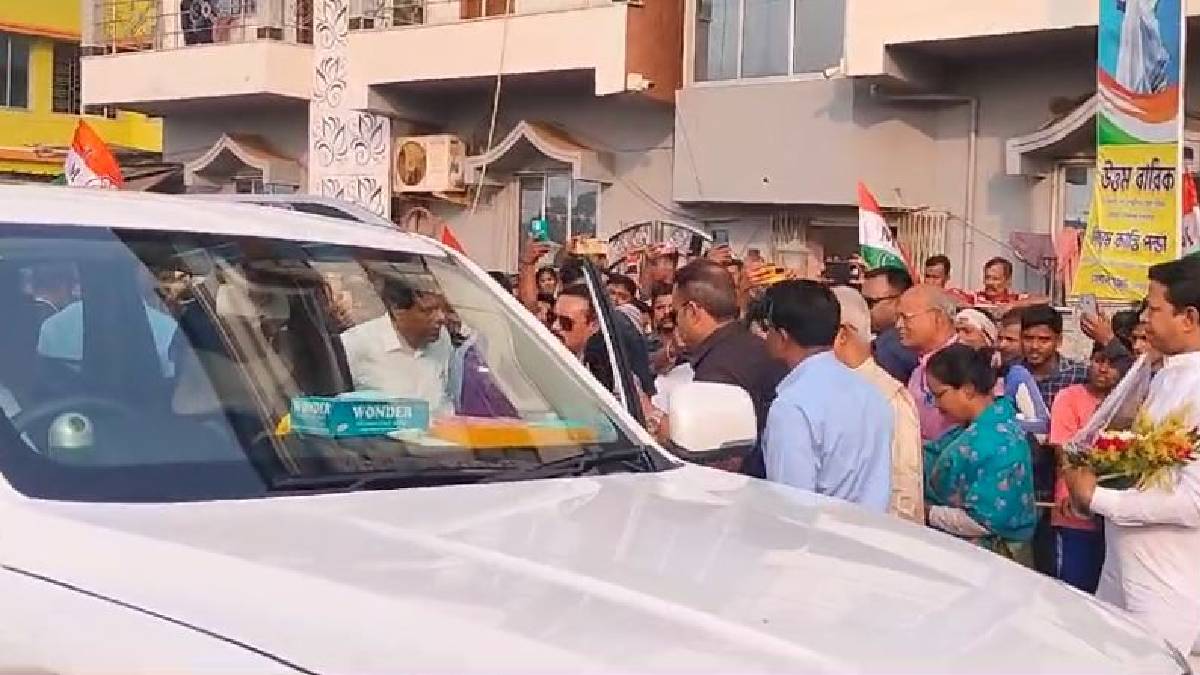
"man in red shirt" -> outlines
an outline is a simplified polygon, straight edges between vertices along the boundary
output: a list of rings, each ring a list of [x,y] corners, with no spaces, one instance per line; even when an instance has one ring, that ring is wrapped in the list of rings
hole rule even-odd
[[[1013,264],[1003,257],[996,257],[988,260],[984,267],[984,288],[973,295],[972,302],[974,306],[990,310],[998,317],[1013,308],[1049,302],[1047,297],[1012,291],[1011,286],[1013,274]]]

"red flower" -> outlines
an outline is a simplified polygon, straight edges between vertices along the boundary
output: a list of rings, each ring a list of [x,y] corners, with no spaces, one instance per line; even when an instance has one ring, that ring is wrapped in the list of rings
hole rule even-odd
[[[1103,451],[1116,451],[1120,452],[1129,449],[1130,443],[1118,438],[1112,437],[1102,437],[1096,440],[1096,448]]]

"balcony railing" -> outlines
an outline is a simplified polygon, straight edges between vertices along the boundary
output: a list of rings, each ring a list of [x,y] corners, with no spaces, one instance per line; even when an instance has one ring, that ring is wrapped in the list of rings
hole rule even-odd
[[[312,0],[91,0],[90,16],[85,16],[84,44],[89,54],[178,49],[200,44],[240,43],[267,40],[311,45],[313,35]]]
[[[350,26],[352,30],[373,30],[397,27],[452,23],[462,21],[501,17],[508,15],[525,15],[592,8],[611,5],[622,0],[350,0]]]

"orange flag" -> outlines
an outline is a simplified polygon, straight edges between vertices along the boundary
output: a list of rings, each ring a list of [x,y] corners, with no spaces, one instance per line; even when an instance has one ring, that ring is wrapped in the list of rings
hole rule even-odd
[[[73,140],[65,161],[66,184],[70,186],[110,188],[120,188],[123,184],[123,177],[117,160],[101,137],[85,121],[80,120],[75,131]]]
[[[441,243],[465,255],[466,253],[462,246],[453,233],[452,230],[448,224],[443,224],[440,236]]]

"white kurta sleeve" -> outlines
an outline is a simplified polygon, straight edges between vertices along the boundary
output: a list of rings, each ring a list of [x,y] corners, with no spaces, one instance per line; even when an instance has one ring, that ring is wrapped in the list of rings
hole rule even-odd
[[[1133,527],[1147,525],[1172,525],[1188,527],[1200,527],[1200,462],[1193,461],[1180,472],[1179,479],[1173,490],[1154,489],[1143,491],[1133,489],[1117,490],[1101,487],[1096,488],[1089,507],[1092,512],[1102,516],[1121,526]]]

